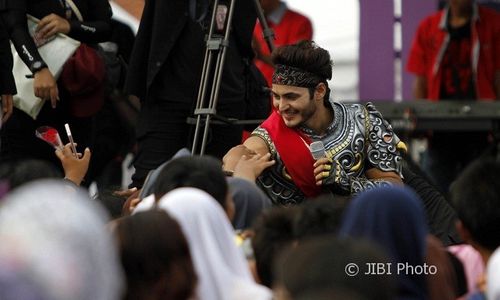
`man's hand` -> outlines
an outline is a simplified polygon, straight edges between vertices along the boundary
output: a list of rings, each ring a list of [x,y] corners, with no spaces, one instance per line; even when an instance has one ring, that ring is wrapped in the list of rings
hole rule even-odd
[[[275,160],[270,160],[271,155],[272,154],[268,153],[264,155],[256,154],[251,156],[243,155],[237,163],[235,167],[233,176],[248,180],[255,183],[256,178],[261,174],[263,170],[275,164]]]
[[[329,158],[322,158],[317,160],[314,164],[314,174],[316,182],[316,185],[335,185],[344,186],[349,184],[349,179],[347,175],[341,166],[337,161],[333,161]]]
[[[52,107],[55,108],[58,100],[59,100],[57,84],[55,79],[52,74],[48,68],[44,68],[34,74],[34,92],[35,96],[40,98],[44,100],[48,100],[50,99]]]
[[[6,95],[1,95],[2,107],[3,116],[2,119],[2,123],[5,123],[13,113],[13,96],[9,94],[4,94]]]
[[[85,149],[83,157],[79,158],[80,154],[76,154],[72,152],[71,148],[71,144],[67,143],[62,149],[56,149],[56,155],[60,160],[62,164],[64,171],[66,179],[70,180],[76,184],[76,185],[80,185],[84,178],[88,169],[91,155],[89,148]]]
[[[56,34],[61,33],[66,34],[70,32],[71,27],[69,22],[65,19],[56,14],[52,13],[52,14],[48,15],[41,19],[36,29],[36,32],[39,38],[47,39]]]

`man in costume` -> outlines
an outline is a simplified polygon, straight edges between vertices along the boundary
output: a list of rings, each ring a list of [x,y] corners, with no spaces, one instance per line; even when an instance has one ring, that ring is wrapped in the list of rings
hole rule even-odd
[[[402,184],[401,173],[401,151],[406,147],[394,133],[391,127],[371,103],[363,104],[345,104],[334,102],[329,98],[330,91],[327,84],[332,75],[332,63],[328,51],[317,46],[311,41],[302,41],[296,44],[280,47],[273,54],[272,59],[276,67],[273,77],[272,93],[274,110],[268,119],[261,124],[244,143],[243,146],[232,150],[225,157],[225,170],[230,171],[236,166],[227,163],[244,154],[256,153],[263,156],[269,153],[276,163],[262,172],[257,178],[257,183],[275,203],[285,205],[298,203],[325,192],[341,194],[354,194],[366,189],[381,185]],[[320,141],[324,144],[326,156],[315,161],[310,152],[309,145],[315,141]]]

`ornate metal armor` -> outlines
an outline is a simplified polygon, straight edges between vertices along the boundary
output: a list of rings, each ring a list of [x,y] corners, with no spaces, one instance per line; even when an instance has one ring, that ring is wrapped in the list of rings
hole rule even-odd
[[[370,180],[365,177],[365,170],[376,167],[382,171],[393,171],[401,175],[401,156],[399,151],[405,146],[394,133],[389,123],[384,120],[373,104],[344,104],[331,101],[334,117],[332,124],[328,127],[325,135],[321,136],[317,135],[311,130],[303,126],[299,129],[314,141],[320,140],[324,143],[328,158],[330,158],[340,166],[341,175],[335,183],[327,186],[329,188],[339,192],[355,194],[362,190],[390,183],[380,180]],[[261,137],[267,144],[270,152],[276,161],[275,165],[265,170],[257,180],[257,183],[272,200],[274,204],[288,205],[302,202],[305,198],[304,194],[295,186],[282,161],[269,135],[265,129],[258,127],[252,134]]]

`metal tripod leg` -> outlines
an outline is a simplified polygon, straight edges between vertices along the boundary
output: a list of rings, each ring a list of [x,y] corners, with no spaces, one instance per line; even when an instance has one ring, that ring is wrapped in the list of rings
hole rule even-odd
[[[230,0],[229,9],[226,18],[224,36],[217,36],[215,33],[217,11],[219,8],[219,0],[215,0],[213,9],[205,54],[200,86],[196,106],[194,113],[196,116],[196,124],[192,149],[192,154],[195,155],[197,151],[202,122],[202,118],[205,117],[204,122],[204,130],[200,148],[199,155],[203,155],[205,152],[211,118],[216,114],[216,108],[219,95],[222,75],[227,48],[229,44],[229,37],[231,28],[231,24],[234,12],[235,0]],[[205,98],[207,93],[207,89],[209,77],[212,67],[212,63],[214,52],[217,52],[214,76],[210,92],[210,96],[207,107],[205,107]]]
[[[196,124],[192,148],[192,154],[196,156],[201,132],[203,116],[204,118],[204,129],[200,148],[199,155],[204,155],[206,148],[210,122],[212,117],[216,116],[216,110],[220,89],[227,48],[229,45],[229,38],[236,0],[229,0],[229,10],[226,18],[224,34],[223,36],[215,34],[216,18],[220,0],[215,0],[214,3],[206,46],[202,72],[194,115],[196,116]],[[271,52],[274,50],[274,34],[273,30],[269,28],[262,9],[259,0],[254,0],[255,8],[264,33],[264,37]],[[205,107],[205,102],[214,56],[216,54],[216,61],[214,74],[210,92],[210,96],[207,107]]]
[[[260,0],[254,0],[254,4],[260,24],[262,28],[263,36],[271,53],[275,50],[274,39],[275,39],[275,35],[273,29],[270,28],[264,14],[264,12],[260,3]]]

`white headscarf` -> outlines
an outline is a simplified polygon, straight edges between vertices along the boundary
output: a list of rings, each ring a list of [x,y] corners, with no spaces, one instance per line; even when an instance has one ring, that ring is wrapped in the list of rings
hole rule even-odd
[[[136,214],[137,213],[142,212],[153,209],[155,206],[155,196],[156,195],[152,194],[150,195],[149,195],[143,199],[139,203],[132,212],[132,214]]]
[[[61,300],[71,299],[80,300],[112,300],[120,298],[123,284],[123,278],[115,244],[105,226],[107,218],[105,212],[86,195],[82,191],[73,189],[58,181],[52,180],[42,180],[24,186],[16,190],[0,203],[0,270],[8,270],[9,278],[0,276],[0,299],[20,299],[24,289],[16,289],[16,286],[29,286],[31,290],[36,290],[38,299]],[[7,282],[17,284],[2,284],[4,278]]]
[[[491,256],[487,265],[487,300],[500,300],[500,247],[494,251],[493,256]]]
[[[268,289],[255,283],[252,277],[243,254],[236,246],[233,230],[225,213],[220,205],[206,192],[193,188],[178,188],[164,195],[158,203],[158,207],[165,210],[178,221],[188,241],[191,254],[199,282],[197,289],[197,298],[205,300],[248,300],[271,299],[272,295]]]

